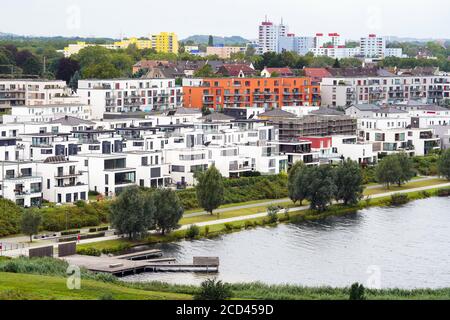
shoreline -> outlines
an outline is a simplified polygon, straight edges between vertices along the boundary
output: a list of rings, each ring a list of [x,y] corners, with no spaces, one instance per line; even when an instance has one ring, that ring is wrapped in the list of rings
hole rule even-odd
[[[258,227],[270,226],[272,227],[276,226],[280,223],[297,223],[320,220],[333,216],[340,216],[350,214],[354,214],[361,210],[373,207],[385,207],[391,205],[391,196],[395,194],[407,194],[407,203],[412,201],[424,199],[431,197],[438,197],[438,191],[449,187],[450,183],[408,190],[403,192],[395,191],[383,194],[371,196],[360,201],[357,205],[351,206],[345,206],[341,204],[334,204],[328,208],[326,212],[318,212],[305,207],[290,208],[288,214],[280,212],[277,214],[278,220],[275,224],[268,221],[267,213],[259,213],[254,215],[244,216],[228,219],[216,220],[209,222],[193,224],[198,227],[200,231],[198,235],[194,237],[188,237],[186,231],[191,225],[186,225],[179,229],[164,236],[157,234],[151,234],[145,240],[133,242],[120,238],[78,245],[77,253],[91,255],[112,254],[128,250],[138,246],[149,246],[162,243],[169,243],[173,242],[216,238],[229,233],[239,232]]]

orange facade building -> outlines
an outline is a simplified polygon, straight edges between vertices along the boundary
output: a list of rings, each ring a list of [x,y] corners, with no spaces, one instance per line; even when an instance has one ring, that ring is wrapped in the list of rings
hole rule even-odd
[[[320,106],[320,86],[316,84],[313,85],[310,78],[304,77],[289,77],[283,78],[216,78],[194,79],[185,79],[183,83],[184,101],[184,106],[188,108],[200,108],[205,107],[220,110],[227,107],[261,107],[267,109],[280,108],[283,106]]]

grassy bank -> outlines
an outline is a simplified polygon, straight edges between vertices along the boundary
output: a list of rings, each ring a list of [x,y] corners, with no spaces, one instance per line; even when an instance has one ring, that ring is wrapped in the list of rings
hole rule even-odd
[[[68,279],[61,277],[37,275],[9,273],[0,273],[0,300],[100,300],[178,300],[185,300],[193,298],[189,295],[166,292],[157,292],[149,290],[143,290],[131,288],[116,284],[108,283],[92,280],[82,280],[81,286],[81,290],[68,290],[66,283]]]
[[[109,275],[95,274],[82,270],[81,275],[81,290],[68,290],[67,285],[67,279],[65,275],[67,264],[59,260],[46,258],[36,259],[20,258],[20,259],[0,261],[0,300],[112,300],[183,300],[192,299],[194,295],[200,291],[199,286],[185,285],[174,285],[160,282],[140,283],[131,283],[123,282]],[[260,283],[237,283],[229,285],[235,299],[300,300],[345,300],[349,298],[350,291],[348,287],[344,288],[318,287],[314,288],[291,285],[268,285]],[[407,290],[398,289],[374,290],[366,289],[365,295],[366,299],[403,300],[409,299],[424,300],[450,299],[450,288],[433,290],[429,289]]]
[[[310,209],[278,214],[278,221],[274,223],[265,216],[256,218],[226,223],[220,223],[219,219],[217,224],[199,228],[199,234],[193,239],[212,238],[233,232],[264,226],[273,226],[279,223],[295,223],[318,220],[333,216],[340,216],[350,214],[354,214],[361,210],[377,206],[392,206],[392,196],[387,196],[374,199],[368,198],[353,206],[345,206],[341,204],[332,205],[325,212],[318,212]],[[83,254],[99,255],[102,253],[113,253],[118,252],[136,245],[164,243],[178,241],[187,239],[192,240],[187,235],[186,230],[178,230],[164,236],[157,234],[153,234],[146,238],[139,241],[130,241],[123,239],[105,241],[82,245],[78,245],[78,253]],[[447,189],[435,188],[425,191],[419,191],[407,193],[406,202],[423,199],[439,195],[439,190],[445,190]]]

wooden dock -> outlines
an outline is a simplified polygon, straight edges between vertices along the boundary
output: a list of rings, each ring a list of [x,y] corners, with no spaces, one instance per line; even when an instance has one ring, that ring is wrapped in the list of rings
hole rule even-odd
[[[75,255],[62,258],[71,265],[74,265],[85,268],[93,272],[112,274],[118,276],[123,276],[147,272],[192,272],[215,273],[219,272],[219,258],[194,257],[193,264],[183,264],[169,263],[174,261],[174,259],[159,259],[167,261],[156,261],[130,260],[123,257],[125,256],[113,257],[96,257],[88,256]],[[142,257],[142,255],[134,254],[127,255],[129,258]],[[147,251],[144,256],[149,253]]]
[[[153,249],[155,250],[149,250],[138,252],[126,254],[118,256],[113,257],[117,259],[134,260],[147,260],[150,258],[158,257],[162,257],[163,254],[161,250]]]

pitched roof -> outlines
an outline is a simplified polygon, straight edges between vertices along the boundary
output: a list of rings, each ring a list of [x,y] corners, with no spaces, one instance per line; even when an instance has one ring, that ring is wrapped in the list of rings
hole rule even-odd
[[[207,115],[200,119],[206,122],[225,121],[230,121],[235,119],[235,118],[222,114],[224,113],[214,112],[214,113]]]
[[[228,76],[239,76],[242,71],[245,75],[254,75],[256,74],[256,70],[245,64],[225,64],[219,68],[218,72]]]
[[[259,115],[258,117],[276,117],[289,118],[296,117],[296,115],[292,113],[279,109],[274,109],[265,112]]]
[[[374,104],[356,104],[351,106],[352,107],[354,107],[361,111],[369,111],[380,110],[381,108],[382,107]]]
[[[65,115],[63,118],[55,119],[49,122],[51,124],[57,124],[69,126],[88,125],[95,125],[95,123],[91,121],[86,120],[75,117]]]
[[[324,115],[331,116],[344,115],[344,112],[340,111],[336,109],[324,107],[322,107],[317,110],[310,112],[311,115]]]
[[[276,73],[280,75],[292,75],[294,74],[292,70],[288,67],[274,68],[270,68],[266,67],[265,70],[271,74]]]
[[[386,113],[390,114],[403,113],[409,113],[406,111],[402,110],[392,107],[382,107],[384,108],[380,108],[377,112],[376,109],[374,112]]]
[[[325,77],[330,77],[331,75],[331,73],[325,68],[304,68],[305,76],[313,78],[313,80],[319,81],[319,82]]]
[[[374,77],[381,76],[387,77],[391,76],[395,76],[394,74],[384,69],[382,69],[375,67],[363,68],[365,67],[359,67],[357,68],[329,68],[327,69],[333,77],[361,77],[370,76]]]

